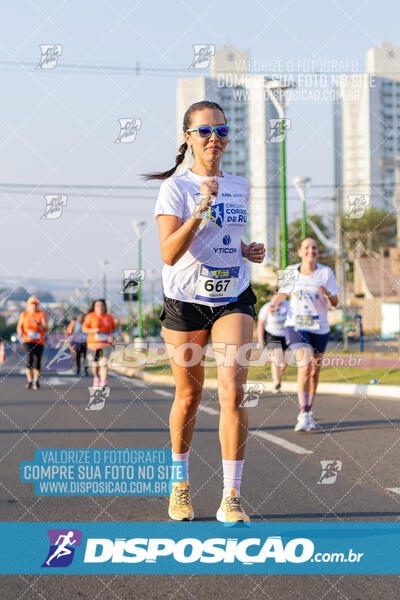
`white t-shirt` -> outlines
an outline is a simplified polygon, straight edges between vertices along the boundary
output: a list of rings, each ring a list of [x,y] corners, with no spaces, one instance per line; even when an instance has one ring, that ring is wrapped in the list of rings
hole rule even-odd
[[[285,299],[275,310],[273,314],[269,313],[268,308],[271,303],[271,301],[263,305],[258,314],[258,320],[261,320],[265,321],[264,327],[265,331],[266,331],[273,335],[283,337],[285,336],[285,323],[289,307],[289,302]]]
[[[283,276],[283,281],[286,281],[285,292],[290,285],[291,289],[290,294],[290,304],[285,326],[291,326],[298,330],[311,331],[320,334],[328,333],[330,329],[328,322],[327,316],[329,304],[328,299],[318,291],[318,286],[325,286],[332,295],[339,295],[339,290],[334,273],[330,267],[318,264],[316,269],[311,275],[304,275],[299,271],[300,263],[288,266],[285,270]]]
[[[190,247],[174,266],[164,265],[162,274],[164,295],[169,298],[211,306],[219,306],[231,302],[249,286],[249,274],[241,253],[241,240],[246,223],[250,189],[250,183],[241,177],[231,175],[223,172],[223,176],[217,177],[219,185],[218,194],[196,233]],[[154,215],[156,219],[161,215],[174,215],[186,222],[200,201],[200,183],[210,177],[197,175],[188,169],[180,175],[174,175],[162,182],[155,208]]]

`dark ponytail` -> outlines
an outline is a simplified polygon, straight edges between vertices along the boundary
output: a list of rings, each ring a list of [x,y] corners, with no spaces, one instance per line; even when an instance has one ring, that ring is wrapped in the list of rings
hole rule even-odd
[[[186,110],[183,120],[183,128],[184,134],[190,127],[191,121],[191,117],[194,112],[209,108],[221,111],[226,123],[226,118],[223,110],[220,105],[215,102],[207,101],[201,101],[193,104]],[[152,173],[141,175],[146,180],[163,180],[168,178],[173,175],[178,167],[184,160],[186,151],[188,147],[188,145],[185,141],[179,148],[175,161],[175,166],[167,171],[158,173]]]
[[[188,145],[185,141],[179,148],[178,153],[175,160],[175,166],[169,170],[159,173],[153,173],[142,175],[145,180],[164,179],[168,178],[174,174],[178,166],[183,162]]]

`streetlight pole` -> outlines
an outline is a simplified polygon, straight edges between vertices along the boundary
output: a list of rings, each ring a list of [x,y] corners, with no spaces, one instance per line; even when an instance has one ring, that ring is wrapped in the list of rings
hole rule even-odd
[[[152,322],[151,331],[151,335],[153,335],[154,329],[155,329],[153,320],[154,318],[155,309],[154,302],[154,286],[155,270],[151,268],[148,272],[150,280],[151,294],[151,320],[152,318],[151,324]]]
[[[294,87],[293,83],[285,84],[278,80],[270,80],[266,82],[266,90],[270,99],[278,113],[279,117],[281,121],[280,125],[281,139],[281,269],[285,269],[288,264],[288,247],[287,240],[288,236],[287,229],[287,208],[286,185],[286,153],[285,140],[286,136],[285,121],[285,109],[286,107],[285,90]],[[274,89],[278,93],[274,94]]]
[[[306,192],[309,188],[311,184],[311,178],[307,177],[293,177],[293,182],[300,196],[302,203],[302,217],[301,236],[304,240],[307,236],[307,224],[306,201]]]
[[[142,235],[144,228],[146,224],[144,221],[140,221],[134,220],[132,223],[134,229],[138,240],[138,268],[141,273],[142,270]],[[142,302],[142,281],[143,280],[139,279],[138,296],[138,336],[141,340],[143,337],[143,325]]]
[[[90,302],[90,297],[89,293],[90,281],[88,278],[85,278],[84,281],[85,292],[86,308],[85,313],[88,311]]]
[[[149,274],[151,289],[151,313],[152,319],[154,316],[154,277],[155,273],[154,269],[150,269],[148,272]]]
[[[105,302],[107,299],[107,287],[106,272],[106,268],[109,263],[110,262],[106,259],[100,259],[99,262],[103,275],[103,295]]]

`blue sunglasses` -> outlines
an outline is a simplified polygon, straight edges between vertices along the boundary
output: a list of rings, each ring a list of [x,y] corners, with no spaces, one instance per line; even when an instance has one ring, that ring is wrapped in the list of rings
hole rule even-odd
[[[220,126],[203,126],[195,128],[187,129],[186,133],[197,131],[199,136],[207,139],[212,136],[213,131],[215,131],[218,138],[226,138],[229,133],[229,125],[222,125]]]

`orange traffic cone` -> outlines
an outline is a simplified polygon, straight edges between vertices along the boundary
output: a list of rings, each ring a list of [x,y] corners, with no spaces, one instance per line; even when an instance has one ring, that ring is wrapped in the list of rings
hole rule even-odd
[[[6,361],[5,349],[5,345],[4,342],[1,342],[0,345],[0,363],[5,363]]]

